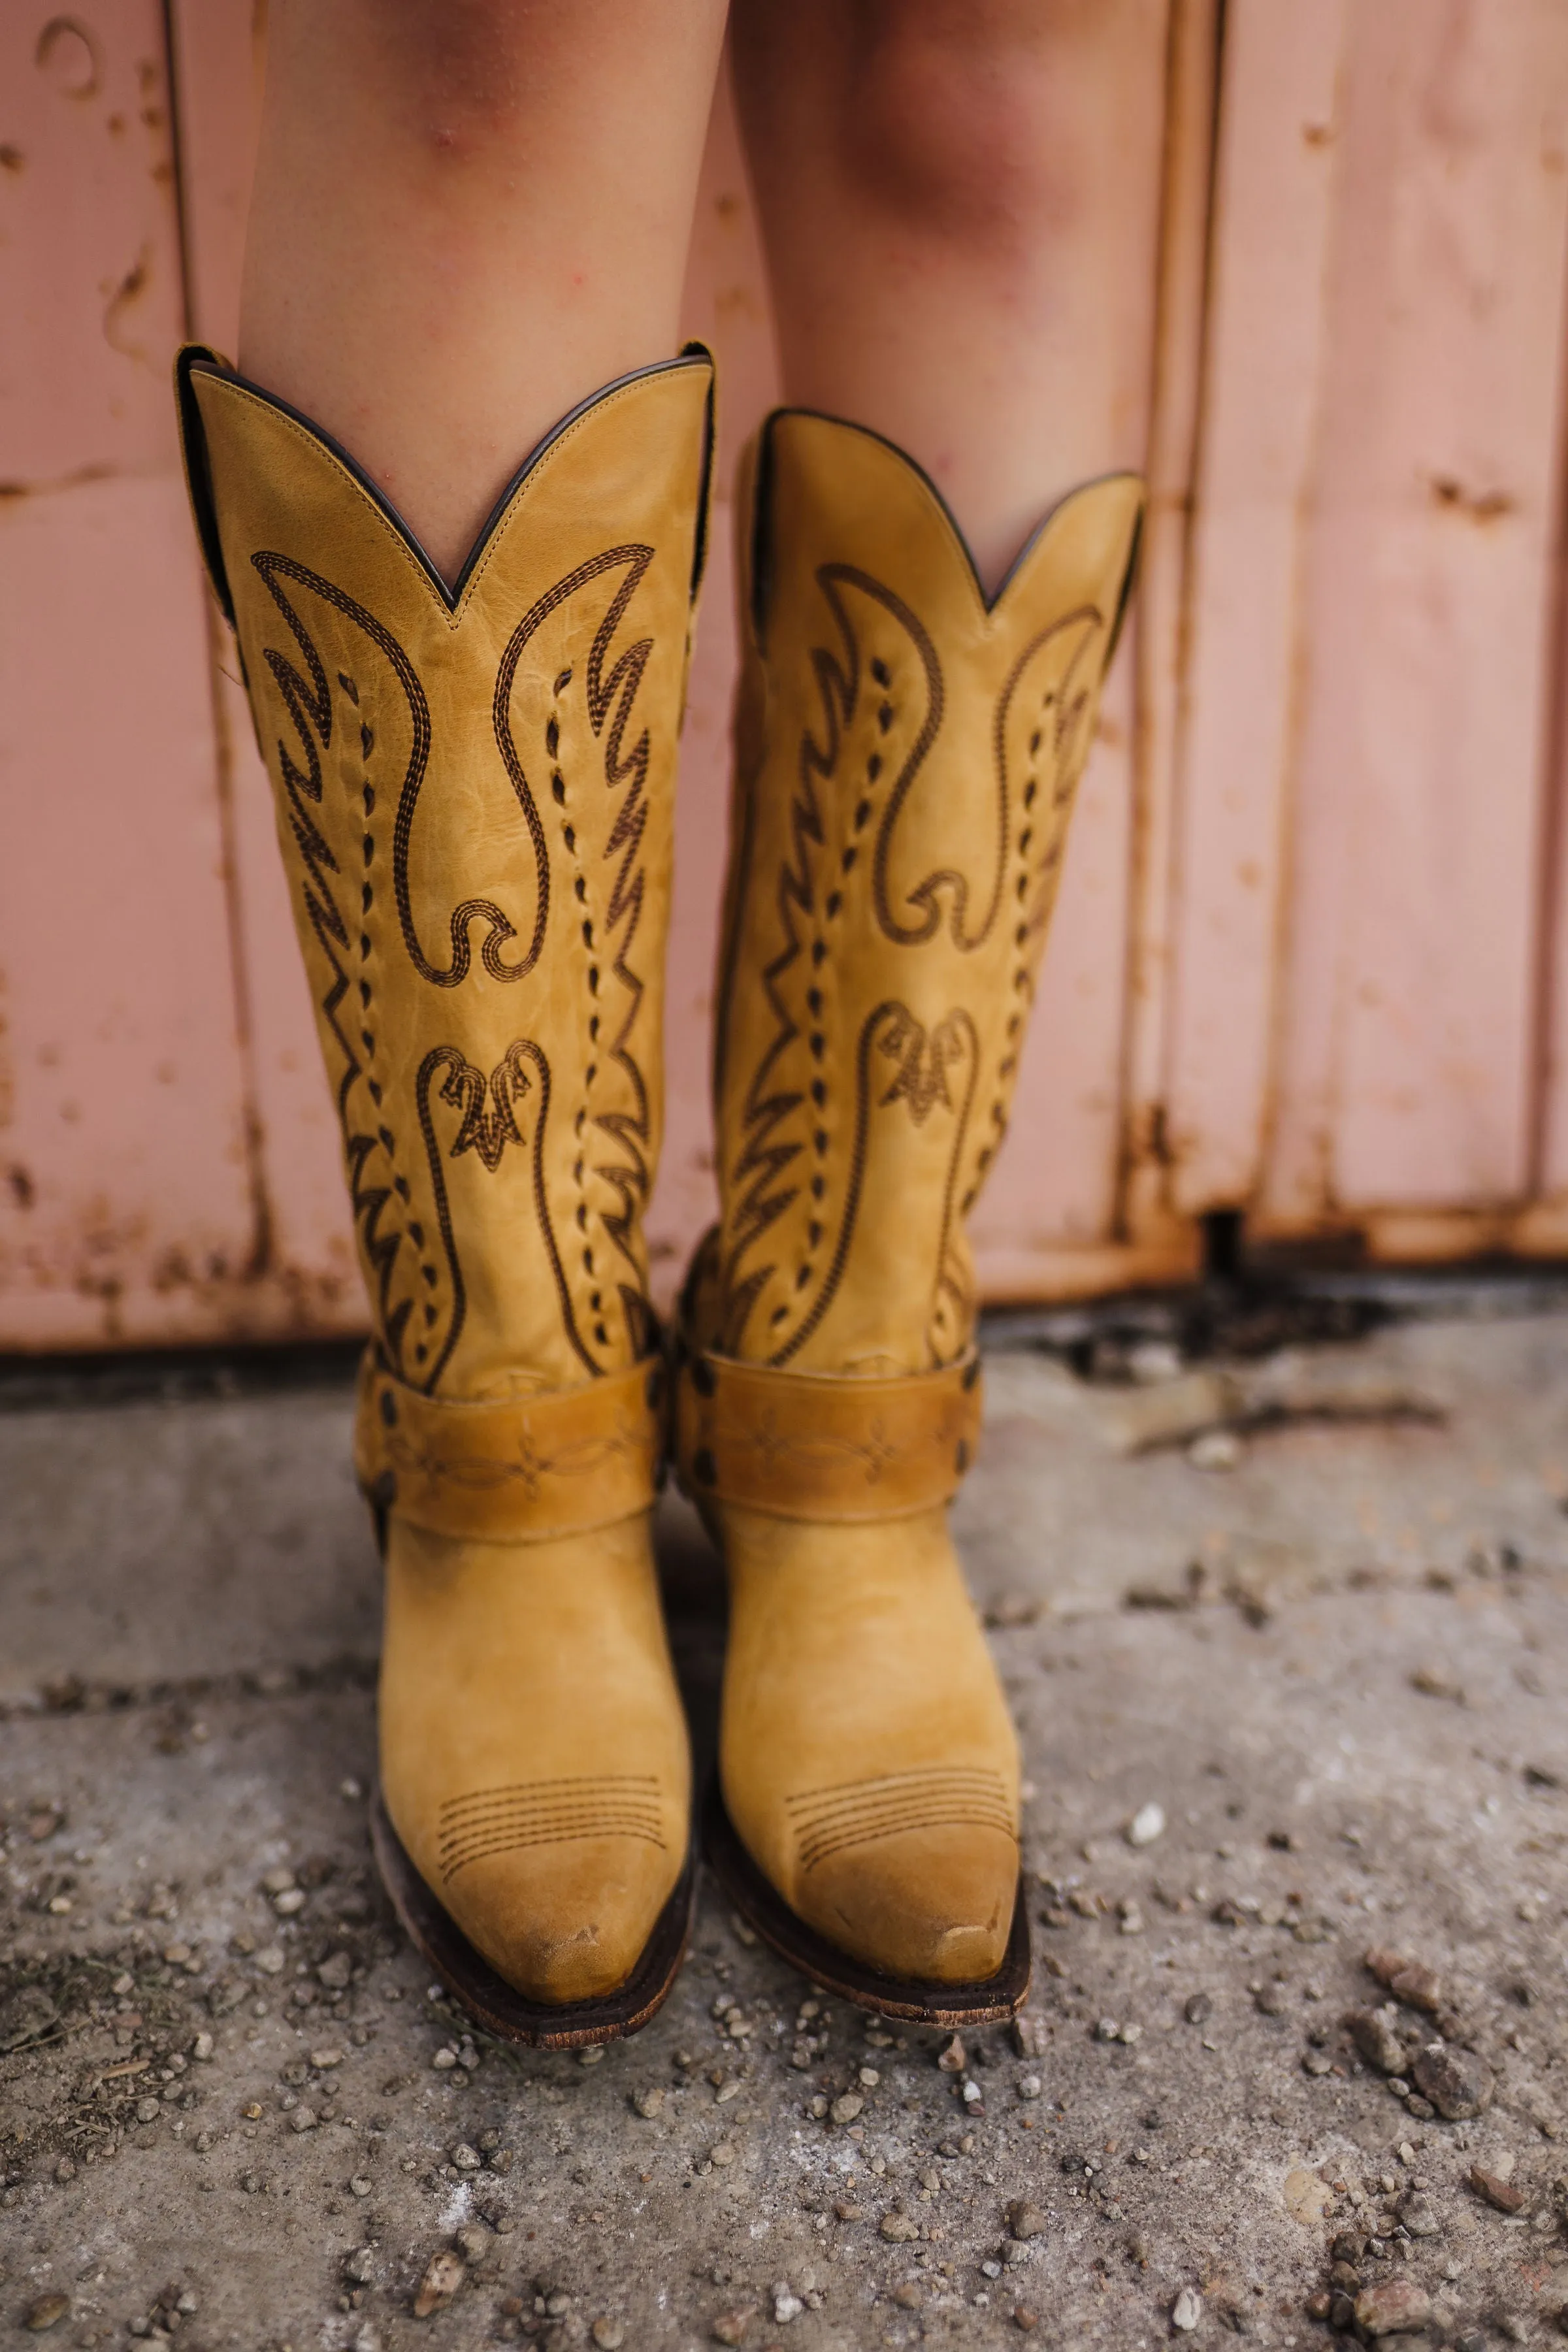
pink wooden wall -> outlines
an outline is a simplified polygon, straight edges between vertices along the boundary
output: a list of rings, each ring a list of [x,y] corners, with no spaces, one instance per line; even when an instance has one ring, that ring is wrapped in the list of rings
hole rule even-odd
[[[1561,593],[1568,305],[1568,8],[1546,0],[1228,0],[1220,45],[1215,0],[1171,0],[1168,46],[1128,100],[1125,194],[1144,244],[1151,526],[1142,598],[1084,795],[1012,1136],[975,1222],[982,1276],[994,1297],[1063,1296],[1189,1270],[1202,1212],[1234,1205],[1266,1236],[1357,1234],[1383,1258],[1448,1257],[1480,1249],[1568,1254],[1568,833],[1558,694],[1568,610]],[[203,592],[177,470],[167,366],[184,329],[231,349],[258,66],[250,0],[102,0],[69,18],[16,0],[0,17],[0,1347],[56,1348],[352,1330],[363,1314],[335,1149],[251,733]],[[703,616],[685,750],[671,997],[669,1140],[653,1225],[665,1291],[711,1205],[703,1074],[731,646],[726,509]],[[732,127],[719,109],[691,265],[689,321],[720,353],[727,457],[772,396],[768,316]]]

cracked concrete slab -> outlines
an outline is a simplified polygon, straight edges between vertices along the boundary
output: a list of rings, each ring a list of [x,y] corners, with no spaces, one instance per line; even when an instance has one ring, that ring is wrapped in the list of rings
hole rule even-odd
[[[974,2034],[962,2053],[822,2000],[741,1934],[710,1888],[671,2003],[642,2036],[591,2063],[510,2052],[467,2031],[400,1939],[370,1869],[363,1805],[373,1755],[374,1564],[343,1464],[348,1400],[340,1391],[0,1416],[5,1701],[0,1721],[0,2323],[67,2343],[374,2352],[419,2345],[844,2347],[1327,2343],[1330,2319],[1398,2345],[1550,2343],[1568,2298],[1568,1585],[1558,1459],[1568,1465],[1568,1318],[1399,1328],[1312,1363],[1444,1391],[1442,1422],[1284,1420],[1247,1434],[1229,1471],[1195,1468],[1180,1443],[1129,1457],[1105,1425],[1119,1395],[1022,1350],[991,1359],[989,1444],[961,1507],[965,1548],[1024,1738],[1037,1982],[1022,2031]],[[710,1563],[676,1510],[667,1516],[677,1648],[699,1736],[710,1738],[723,1640]],[[1369,1950],[1419,1963],[1391,1988],[1366,1968]],[[1462,2105],[1466,2074],[1481,2111],[1445,2120],[1420,2083]]]

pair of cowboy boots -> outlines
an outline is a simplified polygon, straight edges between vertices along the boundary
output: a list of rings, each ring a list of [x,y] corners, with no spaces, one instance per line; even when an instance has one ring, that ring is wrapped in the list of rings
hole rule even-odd
[[[1108,477],[1058,505],[989,601],[947,509],[921,469],[871,432],[797,410],[773,415],[751,451],[742,506],[742,660],[715,1076],[721,1217],[691,1268],[672,1355],[661,1352],[640,1225],[660,1145],[662,1004],[675,765],[712,454],[712,362],[700,348],[599,391],[527,457],[451,587],[347,450],[204,349],[182,355],[178,387],[190,482],[212,583],[237,632],[342,1134],[374,1332],[361,1380],[355,1465],[376,1518],[386,1573],[375,1849],[404,1924],[458,1997],[494,2032],[552,2046],[613,2039],[653,2014],[680,1963],[693,1895],[689,1746],[662,1620],[649,1523],[667,1443],[725,1559],[731,1600],[718,1780],[706,1817],[710,1859],[763,1935],[819,1982],[882,2012],[942,2022],[1011,2015],[1027,1989],[1016,1738],[947,1534],[946,1507],[975,1449],[981,1404],[965,1220],[1001,1139],[1077,785],[1126,594],[1142,503],[1135,478]]]

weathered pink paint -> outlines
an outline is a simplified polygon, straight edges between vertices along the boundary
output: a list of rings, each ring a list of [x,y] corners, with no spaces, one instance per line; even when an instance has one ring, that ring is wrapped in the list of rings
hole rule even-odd
[[[1568,286],[1568,19],[1558,0],[1229,0],[1217,84],[1216,0],[1172,0],[1165,83],[1129,96],[1125,196],[1148,257],[1146,282],[1121,292],[1147,316],[1151,509],[1144,594],[1085,789],[1010,1139],[975,1221],[981,1276],[991,1297],[1058,1296],[1189,1270],[1203,1210],[1237,1204],[1268,1234],[1361,1231],[1382,1255],[1568,1249],[1568,740],[1557,703]],[[336,1149],[249,718],[205,609],[176,468],[166,368],[184,327],[231,350],[260,68],[254,0],[171,0],[184,214],[175,222],[165,109],[164,11],[153,0],[113,0],[69,21],[19,8],[0,27],[0,135],[24,160],[0,175],[0,299],[13,322],[0,392],[3,604],[0,805],[0,1345],[35,1347],[356,1328],[363,1318]],[[670,983],[668,1140],[649,1228],[664,1299],[713,1203],[706,1054],[733,656],[731,464],[777,380],[759,254],[728,102],[720,99],[710,144],[685,308],[721,360],[722,463],[683,752]]]
[[[354,1330],[363,1324],[363,1296],[342,1173],[339,1125],[321,1066],[313,1019],[277,842],[271,787],[260,757],[227,629],[215,627],[216,708],[227,784],[234,877],[236,948],[250,1058],[257,1165],[266,1208],[263,1257],[250,1312],[308,1329]],[[179,0],[174,14],[192,333],[231,357],[237,349],[238,299],[246,215],[256,152],[263,56],[254,0]]]
[[[235,998],[204,598],[184,509],[166,375],[183,310],[160,8],[154,0],[114,0],[82,20],[16,5],[0,16],[1,136],[20,159],[0,173],[0,308],[9,323],[0,407],[0,948],[5,1024],[0,1109],[0,1337],[12,1345],[67,1346],[202,1335],[226,1327],[255,1257],[259,1215],[247,1142],[247,1085]]]
[[[1277,938],[1283,894],[1286,812],[1297,710],[1300,549],[1324,362],[1324,284],[1332,200],[1336,84],[1349,0],[1303,0],[1283,11],[1270,0],[1242,0],[1227,11],[1202,421],[1190,577],[1185,725],[1180,739],[1173,885],[1175,909],[1165,1045],[1165,1142],[1172,1160],[1172,1197],[1178,1213],[1248,1201],[1257,1181],[1266,1123],[1273,1051]]]
[[[1520,1208],[1527,1199],[1539,1077],[1541,851],[1560,498],[1564,286],[1568,279],[1568,16],[1556,0],[1458,1],[1435,13],[1421,0],[1383,0],[1352,12],[1345,55],[1321,415],[1301,597],[1300,742],[1295,775],[1289,947],[1281,961],[1278,1110],[1262,1192],[1268,1223],[1286,1231],[1384,1212]]]
[[[1191,632],[1188,607],[1194,499],[1205,382],[1205,296],[1208,267],[1219,0],[1174,0],[1171,12],[1159,277],[1154,336],[1154,386],[1148,446],[1148,503],[1136,614],[1137,708],[1128,1012],[1124,1055],[1123,1147],[1117,1225],[1156,1278],[1180,1271],[1194,1243],[1194,1228],[1173,1213],[1170,1194],[1167,1037],[1172,1020],[1174,939],[1176,935],[1175,856]]]

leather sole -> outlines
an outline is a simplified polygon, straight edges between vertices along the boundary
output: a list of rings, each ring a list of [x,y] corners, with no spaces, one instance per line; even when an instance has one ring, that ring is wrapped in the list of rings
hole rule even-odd
[[[986,1979],[954,1983],[889,1977],[837,1948],[792,1910],[752,1858],[731,1823],[715,1775],[703,1809],[703,1842],[707,1861],[738,1912],[772,1948],[816,1986],[864,2010],[903,2021],[954,2029],[1006,2021],[1018,2015],[1027,1998],[1032,1974],[1031,1936],[1021,1875],[1006,1952],[999,1971]]]
[[[689,1849],[681,1874],[630,1974],[615,1990],[595,2000],[557,2004],[531,2000],[506,1981],[468,1940],[426,1885],[396,1836],[378,1786],[372,1797],[370,1813],[372,1845],[383,1884],[409,1939],[466,2012],[489,2034],[535,2049],[564,2049],[607,2042],[637,2033],[657,2013],[671,1990],[689,1941],[695,1901],[696,1858]]]

